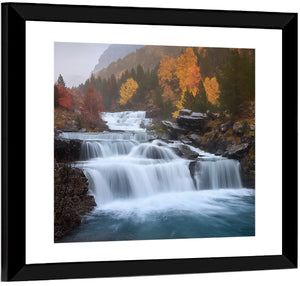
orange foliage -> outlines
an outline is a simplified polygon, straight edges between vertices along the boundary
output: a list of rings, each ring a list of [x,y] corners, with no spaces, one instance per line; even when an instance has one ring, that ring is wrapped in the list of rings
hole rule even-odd
[[[204,82],[203,83],[207,96],[208,101],[212,103],[212,104],[219,105],[219,101],[218,100],[220,93],[219,87],[219,83],[217,81],[216,77],[214,77],[210,79],[207,77],[206,77]]]
[[[100,112],[104,111],[104,108],[102,104],[102,98],[99,92],[96,92],[94,87],[93,86],[89,86],[86,93],[84,94],[83,99],[82,114],[84,123],[88,125],[88,127],[94,128],[99,127],[102,121],[100,117]]]
[[[166,84],[164,87],[163,97],[165,100],[170,99],[173,103],[176,99],[177,101],[177,96],[169,85]]]
[[[200,55],[201,50],[205,48],[201,47],[198,47],[198,52]]]
[[[58,93],[59,97],[58,99],[59,105],[67,109],[71,109],[72,105],[73,107],[72,98],[72,94],[69,90],[62,86],[58,85],[57,87],[58,89]]]
[[[197,64],[197,58],[192,48],[187,48],[185,53],[180,56],[177,60],[176,70],[175,73],[177,77],[179,80],[179,85],[182,92],[184,94],[186,90],[190,91],[195,95],[197,91],[197,87],[201,78],[200,72],[200,68]]]
[[[160,81],[161,86],[164,87],[170,83],[174,79],[176,67],[176,59],[172,58],[171,58],[168,56],[166,54],[160,62],[160,66],[158,72],[158,74]]]
[[[189,91],[191,91],[194,96],[196,95],[199,83],[201,79],[200,71],[200,67],[196,65],[192,65],[188,70],[188,75],[186,79],[186,86]]]

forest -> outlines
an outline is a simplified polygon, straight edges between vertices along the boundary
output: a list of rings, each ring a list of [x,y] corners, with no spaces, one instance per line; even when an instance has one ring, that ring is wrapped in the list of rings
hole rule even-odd
[[[101,124],[101,119],[99,115],[101,111],[148,110],[156,110],[160,119],[175,119],[181,109],[189,109],[195,112],[205,112],[209,110],[213,112],[227,112],[233,119],[238,117],[241,110],[254,102],[255,98],[255,51],[250,49],[216,48],[188,47],[168,47],[168,48],[156,46],[151,48],[152,54],[141,53],[145,48],[138,50],[124,59],[113,63],[107,69],[114,68],[115,73],[101,78],[101,72],[92,75],[83,83],[76,87],[67,88],[61,74],[54,85],[54,104],[56,112],[56,126],[60,127],[67,124],[60,114],[68,114],[79,128],[83,127],[92,130]],[[150,69],[149,64],[154,53],[156,55],[151,65],[155,67]],[[136,55],[139,52],[139,59],[147,58],[138,64]],[[133,68],[124,69],[124,62]]]

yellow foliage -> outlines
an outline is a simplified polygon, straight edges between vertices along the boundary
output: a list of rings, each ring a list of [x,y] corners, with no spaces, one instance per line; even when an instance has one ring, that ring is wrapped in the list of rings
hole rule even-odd
[[[164,87],[163,97],[165,101],[169,99],[173,102],[177,100],[178,100],[178,98],[176,94],[168,84],[167,83]]]
[[[181,96],[180,100],[178,100],[178,102],[176,104],[177,109],[176,111],[172,113],[172,117],[175,118],[179,115],[179,111],[182,109],[184,109],[183,103],[184,101],[184,92]]]
[[[197,64],[197,58],[192,48],[187,48],[185,53],[180,56],[177,60],[176,70],[175,73],[177,77],[179,80],[179,85],[182,92],[183,93],[185,93],[187,89],[193,93],[194,96],[196,94],[198,85],[201,78],[200,72],[200,68]]]
[[[208,101],[215,105],[219,105],[219,103],[218,99],[220,94],[219,85],[217,81],[216,77],[214,77],[210,79],[207,77],[206,77],[204,82],[203,83],[207,96]]]
[[[164,87],[170,82],[174,79],[176,64],[176,60],[173,58],[168,57],[170,56],[165,55],[160,62],[160,66],[158,71],[158,75],[160,80],[160,84],[163,88]]]
[[[138,85],[136,81],[132,78],[130,78],[124,83],[123,83],[120,89],[120,95],[121,97],[119,102],[121,105],[125,105],[128,101],[135,93],[138,87]]]

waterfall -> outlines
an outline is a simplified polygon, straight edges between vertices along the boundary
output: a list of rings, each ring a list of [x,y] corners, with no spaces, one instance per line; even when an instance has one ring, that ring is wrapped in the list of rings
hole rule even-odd
[[[88,160],[93,158],[104,157],[108,157],[128,154],[133,147],[137,144],[135,141],[125,140],[113,140],[109,141],[83,141],[81,148],[81,159],[84,160]]]
[[[89,181],[90,192],[95,196],[96,203],[100,205],[120,199],[142,198],[164,193],[207,190],[230,189],[238,189],[242,187],[239,162],[210,154],[188,145],[184,145],[194,152],[198,152],[199,158],[193,161],[182,158],[177,155],[176,151],[183,143],[176,141],[167,141],[155,140],[152,135],[147,134],[146,130],[140,126],[150,124],[150,120],[145,117],[145,111],[128,112],[105,113],[104,117],[110,129],[120,131],[116,132],[90,133],[64,133],[60,134],[65,138],[82,140],[81,157],[84,171]]]
[[[194,176],[196,184],[196,188],[199,190],[206,189],[212,189],[235,188],[242,188],[242,184],[240,176],[240,166],[238,161],[227,159],[222,160],[208,161],[201,161],[196,163]]]
[[[145,111],[133,112],[106,113],[103,116],[110,128],[110,132],[88,132],[60,133],[62,138],[81,140],[81,161],[77,162],[77,166],[83,170],[89,182],[89,193],[94,196],[97,206],[85,219],[85,222],[72,232],[61,239],[60,242],[107,241],[157,239],[174,239],[212,237],[232,237],[251,236],[255,235],[255,201],[254,190],[242,188],[239,162],[214,155],[179,141],[174,140],[158,139],[156,135],[148,134],[145,127],[152,122],[145,117]]]
[[[145,131],[145,128],[141,127],[150,125],[152,120],[148,118],[146,118],[146,112],[144,111],[124,111],[126,112],[122,112],[108,113],[110,112],[103,113],[102,118],[106,121],[108,125],[110,130],[114,130],[133,131],[131,130],[138,131]]]

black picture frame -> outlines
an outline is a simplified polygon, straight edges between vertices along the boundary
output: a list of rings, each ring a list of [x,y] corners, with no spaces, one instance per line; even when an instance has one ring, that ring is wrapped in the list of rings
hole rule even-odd
[[[107,277],[215,272],[296,268],[297,261],[297,127],[297,13],[281,13],[178,9],[111,7],[7,3],[2,3],[2,277],[2,281],[13,281],[53,279]],[[283,114],[282,147],[282,255],[235,257],[199,258],[122,261],[111,261],[33,264],[26,264],[25,255],[26,246],[25,241],[26,228],[25,219],[25,198],[26,190],[25,186],[26,178],[25,174],[26,152],[25,103],[26,65],[25,50],[26,38],[25,27],[26,21],[133,24],[187,26],[252,28],[259,29],[277,29],[282,31],[282,110]],[[15,84],[15,76],[18,76],[18,84]],[[17,123],[18,135],[15,131]],[[18,178],[14,177],[17,172]]]

